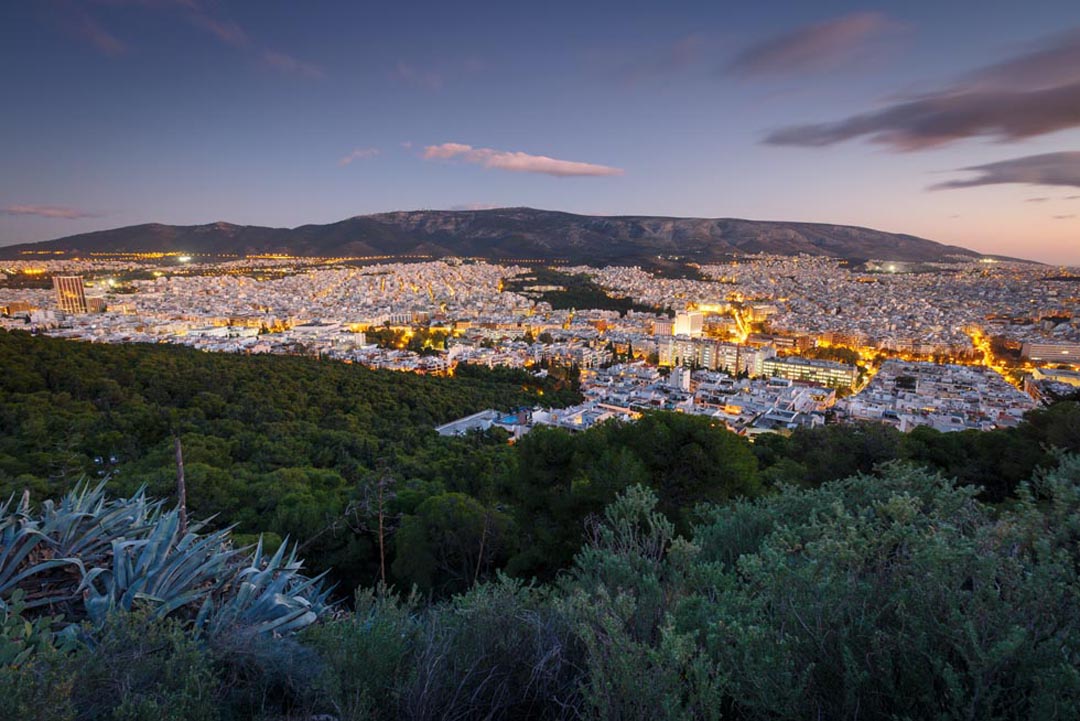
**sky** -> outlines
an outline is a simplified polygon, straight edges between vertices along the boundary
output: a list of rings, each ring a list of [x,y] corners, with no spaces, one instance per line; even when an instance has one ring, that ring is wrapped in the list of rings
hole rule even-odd
[[[830,0],[740,3],[716,2],[361,2],[338,0],[11,0],[0,5],[0,246],[146,222],[193,224],[219,222],[291,227],[383,211],[527,206],[583,213],[731,217],[853,224],[912,234],[981,251],[1080,267],[1080,4],[1073,0],[949,0],[861,3]]]

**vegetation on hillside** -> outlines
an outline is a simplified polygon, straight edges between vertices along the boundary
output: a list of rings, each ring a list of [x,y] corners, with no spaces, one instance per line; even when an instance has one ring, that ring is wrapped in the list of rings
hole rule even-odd
[[[655,412],[636,424],[606,424],[582,433],[539,428],[511,446],[500,430],[453,439],[438,437],[434,425],[490,407],[508,410],[524,405],[560,405],[577,400],[569,378],[538,379],[521,371],[460,366],[454,378],[431,378],[297,357],[229,356],[170,346],[85,344],[13,333],[0,335],[0,499],[28,491],[34,503],[66,493],[82,478],[106,480],[111,494],[130,497],[144,484],[155,498],[176,497],[175,437],[182,439],[189,512],[193,518],[211,518],[207,532],[230,527],[241,546],[262,535],[270,553],[287,537],[295,541],[313,574],[331,570],[330,580],[344,591],[381,580],[439,596],[460,592],[502,570],[518,578],[548,580],[568,567],[582,543],[582,528],[630,485],[645,484],[658,495],[661,510],[686,533],[696,504],[769,495],[785,484],[811,489],[898,460],[941,473],[975,489],[983,501],[1005,502],[1036,469],[1055,466],[1054,448],[1080,453],[1080,404],[1066,401],[1031,414],[1018,429],[944,434],[924,428],[905,435],[879,423],[800,430],[789,437],[765,434],[752,444],[701,417]]]
[[[73,719],[380,719],[720,719],[893,718],[982,719],[1075,718],[1080,712],[1080,457],[1072,455],[1020,487],[1009,509],[995,509],[976,498],[976,491],[902,463],[809,490],[791,487],[752,501],[700,504],[685,534],[661,512],[659,496],[643,484],[627,487],[589,526],[588,540],[566,573],[543,587],[502,576],[435,604],[387,588],[358,590],[354,609],[294,634],[239,642],[197,634],[190,621],[154,618],[152,602],[108,614],[101,625],[85,625],[76,639],[55,631],[64,621],[26,607],[20,591],[8,596],[0,618],[0,685],[8,709],[20,718]]]
[[[537,299],[550,304],[553,309],[583,309],[612,310],[624,315],[630,310],[647,313],[670,313],[667,309],[637,303],[628,297],[610,295],[587,274],[562,272],[552,267],[534,267],[525,275],[510,279],[505,282],[505,289],[514,293],[534,286],[558,286],[562,290],[547,290],[540,293]]]
[[[905,435],[883,425],[832,426],[746,441],[702,417],[653,412],[634,424],[608,423],[581,433],[540,428],[511,445],[502,431],[441,439],[433,425],[480,409],[575,401],[570,377],[541,380],[521,371],[461,367],[454,378],[425,378],[303,358],[225,356],[166,346],[97,346],[12,333],[0,335],[0,490],[9,500],[0,506],[0,690],[13,717],[63,721],[309,719],[538,719],[1073,718],[1080,712],[1080,406],[1069,400],[1032,413],[1016,430],[943,434],[924,428]],[[188,504],[183,515],[176,507],[175,438],[183,448]],[[341,604],[329,606],[330,581]]]

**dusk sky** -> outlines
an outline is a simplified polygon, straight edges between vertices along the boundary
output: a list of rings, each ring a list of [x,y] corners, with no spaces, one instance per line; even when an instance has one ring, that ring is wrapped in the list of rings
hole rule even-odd
[[[1075,0],[978,0],[860,4],[827,0],[753,3],[695,2],[398,3],[175,0],[12,0],[0,9],[0,57],[4,100],[0,120],[0,246],[144,222],[195,224],[215,221],[280,226],[331,222],[355,215],[391,210],[525,206],[594,214],[649,214],[835,222],[910,233],[987,252],[1080,266],[1080,4]]]

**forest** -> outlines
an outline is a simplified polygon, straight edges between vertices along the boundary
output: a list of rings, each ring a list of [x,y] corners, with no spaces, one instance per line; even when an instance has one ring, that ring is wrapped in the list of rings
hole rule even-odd
[[[582,542],[582,523],[603,510],[624,489],[639,482],[655,490],[666,515],[684,531],[698,502],[757,497],[787,485],[811,488],[900,459],[977,488],[981,498],[995,504],[1009,499],[1035,469],[1055,464],[1054,448],[1080,452],[1080,407],[1069,401],[1032,413],[1018,429],[943,434],[926,428],[904,435],[884,425],[828,426],[748,441],[701,417],[655,412],[636,424],[607,424],[579,434],[541,427],[513,445],[498,431],[458,438],[439,437],[434,426],[483,409],[566,405],[580,400],[571,380],[539,379],[523,371],[460,366],[453,378],[433,378],[300,357],[211,354],[169,345],[114,345],[75,343],[16,332],[0,336],[0,499],[28,491],[33,499],[57,497],[81,479],[106,480],[111,492],[128,496],[144,486],[156,498],[176,495],[175,437],[181,440],[190,513],[251,542],[261,533],[271,549],[287,537],[299,543],[314,571],[328,570],[344,590],[382,580],[441,596],[460,591],[500,569],[517,578],[546,580],[569,565]],[[383,517],[381,559],[377,516]]]
[[[537,266],[530,269],[527,274],[505,280],[505,289],[512,292],[519,292],[533,286],[548,286],[561,288],[561,290],[547,290],[540,293],[538,300],[549,303],[553,309],[592,309],[614,311],[624,315],[630,310],[647,313],[666,313],[673,316],[673,311],[639,303],[628,297],[610,295],[587,274],[562,272],[552,267]]]
[[[1080,702],[1080,584],[1080,404],[1070,399],[1032,413],[1016,429],[943,434],[924,428],[905,435],[883,425],[832,426],[746,440],[701,417],[655,412],[632,424],[608,423],[581,433],[539,428],[512,445],[501,431],[444,439],[435,425],[483,409],[576,403],[573,382],[518,371],[460,366],[452,378],[422,377],[300,357],[209,354],[174,346],[89,344],[0,332],[0,488],[0,633],[0,685],[24,718],[101,719],[470,718],[1070,718]],[[176,439],[182,447],[187,494],[182,522],[176,506]],[[49,716],[39,709],[45,698],[60,699]],[[128,688],[123,705],[106,688]]]

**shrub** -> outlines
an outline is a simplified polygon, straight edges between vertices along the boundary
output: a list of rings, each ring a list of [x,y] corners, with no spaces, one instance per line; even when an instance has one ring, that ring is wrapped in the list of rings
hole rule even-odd
[[[24,593],[20,590],[11,595],[7,609],[0,611],[0,694],[6,713],[12,718],[46,721],[69,721],[74,719],[74,708],[71,701],[72,679],[65,659],[73,647],[72,642],[57,638],[52,629],[59,621],[59,617],[42,617],[31,621],[23,617],[25,606]]]
[[[73,698],[81,719],[99,719],[111,721],[216,721],[220,718],[218,703],[218,683],[210,653],[173,619],[153,620],[146,610],[110,614],[99,629],[87,628],[86,645],[72,659],[74,677]]]

